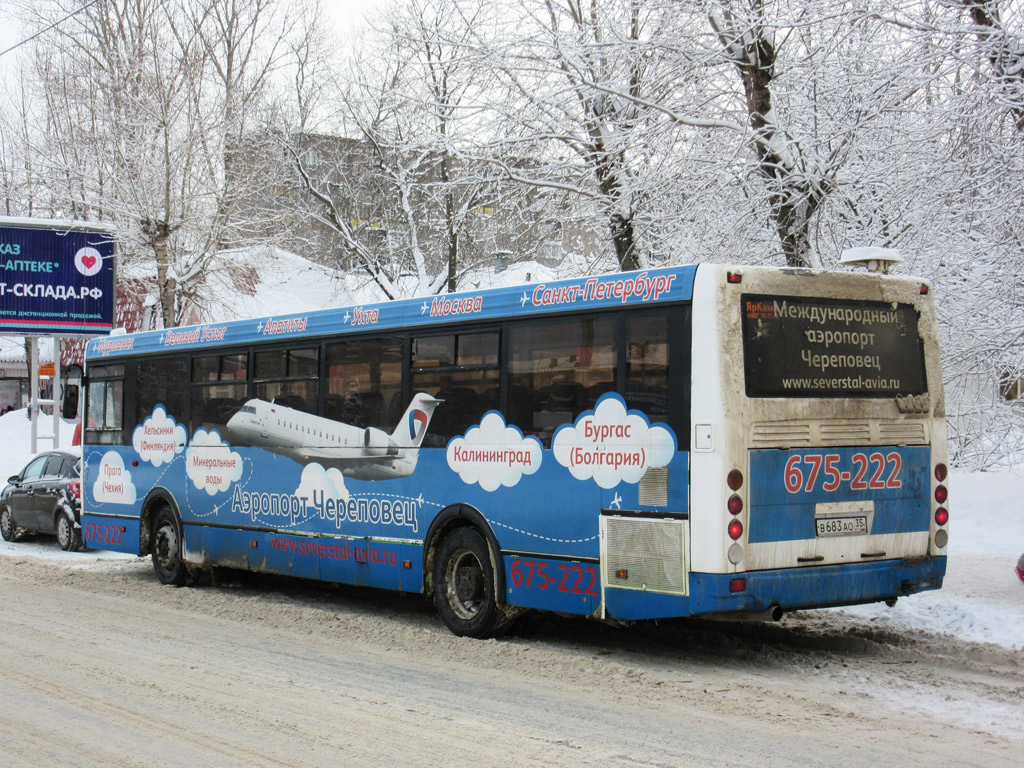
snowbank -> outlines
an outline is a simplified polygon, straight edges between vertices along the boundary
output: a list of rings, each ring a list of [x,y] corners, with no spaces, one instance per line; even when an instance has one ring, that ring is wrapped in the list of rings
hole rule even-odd
[[[953,472],[950,481],[950,534],[949,559],[943,589],[902,599],[891,610],[879,604],[831,610],[899,629],[906,628],[953,635],[967,641],[992,643],[1015,649],[1024,649],[1024,586],[1016,577],[1014,567],[1024,548],[1024,465],[1014,469],[989,472]]]

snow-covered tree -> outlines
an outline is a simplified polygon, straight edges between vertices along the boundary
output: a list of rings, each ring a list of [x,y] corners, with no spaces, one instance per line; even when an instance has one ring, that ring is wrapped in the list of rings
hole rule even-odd
[[[678,90],[686,84],[667,74],[659,40],[674,26],[671,18],[678,11],[670,4],[632,0],[529,0],[501,5],[499,22],[475,30],[481,58],[494,74],[496,88],[489,90],[486,117],[494,160],[509,177],[523,185],[559,191],[574,196],[590,214],[591,225],[605,228],[618,269],[634,269],[648,264],[650,250],[636,224],[643,213],[649,186],[661,183],[666,150],[673,146],[677,124],[670,113]],[[518,166],[501,159],[501,155],[535,161]]]
[[[203,278],[217,249],[236,243],[247,227],[235,217],[234,190],[255,170],[231,164],[249,129],[259,118],[269,74],[276,65],[281,41],[290,29],[286,14],[270,0],[244,0],[226,5],[218,0],[107,0],[82,9],[51,31],[36,53],[34,79],[39,89],[31,151],[38,167],[44,167],[48,185],[56,200],[53,215],[102,219],[115,224],[124,260],[156,278],[163,324],[176,326],[202,298]],[[37,26],[66,15],[80,6],[62,2],[44,9],[31,6]]]
[[[313,212],[336,232],[350,265],[367,275],[384,296],[425,295],[455,290],[462,274],[481,257],[478,241],[498,199],[503,197],[501,178],[492,165],[466,151],[479,127],[480,94],[488,74],[467,44],[473,30],[486,21],[484,5],[462,7],[447,0],[418,0],[394,7],[382,16],[377,32],[353,53],[346,74],[335,82],[335,89],[324,99],[335,107],[324,123],[332,127],[318,135],[294,133],[289,148],[307,193],[314,201]],[[517,209],[507,205],[504,216]]]

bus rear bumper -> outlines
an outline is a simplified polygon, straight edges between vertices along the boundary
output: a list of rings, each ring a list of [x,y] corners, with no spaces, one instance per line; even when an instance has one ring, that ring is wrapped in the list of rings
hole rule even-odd
[[[739,611],[766,611],[776,606],[788,610],[879,602],[941,587],[946,568],[946,556],[915,559],[760,571],[731,574],[690,573],[690,612],[694,614]],[[737,580],[744,580],[741,590]]]

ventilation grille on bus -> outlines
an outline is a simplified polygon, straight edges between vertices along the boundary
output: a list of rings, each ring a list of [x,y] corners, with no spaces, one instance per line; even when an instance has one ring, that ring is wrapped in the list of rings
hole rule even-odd
[[[652,467],[647,469],[639,484],[639,504],[646,506],[668,507],[668,489],[669,471],[667,467],[659,468]]]
[[[752,447],[776,447],[781,446],[785,447],[807,445],[811,445],[811,427],[809,423],[758,423],[753,425],[752,442]]]
[[[869,423],[842,422],[844,423],[824,423],[820,425],[820,441],[827,445],[857,445],[871,442],[871,428]]]
[[[609,586],[683,595],[688,593],[684,551],[685,522],[680,520],[659,520],[604,516],[605,549],[604,558],[605,584]]]
[[[927,444],[927,431],[925,423],[920,421],[902,421],[900,422],[887,422],[879,424],[879,430],[880,442],[884,444]]]
[[[927,424],[923,421],[902,421],[881,421],[876,423],[852,421],[806,422],[767,422],[752,424],[750,448],[792,448],[816,445],[892,445],[927,444],[928,437]]]

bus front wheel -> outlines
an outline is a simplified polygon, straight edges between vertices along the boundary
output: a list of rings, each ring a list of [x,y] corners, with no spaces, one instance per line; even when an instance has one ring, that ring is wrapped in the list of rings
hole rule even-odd
[[[434,601],[443,621],[455,635],[476,638],[490,638],[503,633],[511,623],[497,602],[494,567],[487,541],[473,528],[460,528],[445,537],[438,551],[434,568]]]
[[[177,587],[184,586],[188,577],[188,572],[182,556],[182,531],[181,524],[171,507],[165,504],[158,509],[154,515],[151,529],[152,559],[155,571],[161,583]]]

